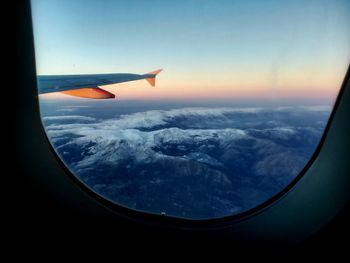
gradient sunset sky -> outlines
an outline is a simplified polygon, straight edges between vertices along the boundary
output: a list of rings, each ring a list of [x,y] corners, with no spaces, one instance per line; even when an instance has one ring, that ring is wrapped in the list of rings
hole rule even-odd
[[[165,69],[157,78],[157,87],[153,88],[144,80],[113,85],[105,88],[117,94],[117,99],[208,99],[251,98],[324,98],[336,96],[350,61],[350,1],[346,0],[307,0],[303,1],[293,0],[259,0],[253,1],[213,0],[118,0],[114,1],[70,0],[32,0],[32,9],[37,71],[38,75],[118,73],[134,73],[143,74],[159,68]],[[41,98],[66,98],[69,96],[54,93]]]

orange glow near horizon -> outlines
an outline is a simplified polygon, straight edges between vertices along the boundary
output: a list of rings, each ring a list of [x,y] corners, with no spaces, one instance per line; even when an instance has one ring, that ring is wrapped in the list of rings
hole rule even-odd
[[[264,72],[242,73],[230,74],[230,72],[223,72],[218,76],[209,72],[199,73],[186,71],[173,74],[165,70],[157,76],[156,87],[151,87],[146,80],[142,80],[103,86],[100,87],[116,95],[116,99],[121,100],[178,100],[176,99],[185,100],[235,99],[260,99],[277,99],[298,98],[321,99],[334,98],[339,91],[346,72],[346,67],[337,71],[318,71],[307,69],[298,71],[272,72]],[[73,97],[60,93],[41,94],[40,99],[68,99]]]

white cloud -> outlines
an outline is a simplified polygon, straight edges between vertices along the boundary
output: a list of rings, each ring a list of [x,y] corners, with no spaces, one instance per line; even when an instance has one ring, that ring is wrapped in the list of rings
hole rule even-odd
[[[90,106],[84,105],[68,105],[64,106],[59,107],[61,108],[87,108]]]
[[[115,119],[108,121],[121,128],[151,128],[157,126],[164,125],[175,118],[180,117],[189,117],[193,116],[198,117],[221,117],[226,114],[233,113],[255,113],[259,112],[263,110],[262,108],[181,108],[183,109],[161,110],[154,110],[124,115],[121,115],[119,119]]]
[[[42,117],[43,120],[47,121],[51,121],[58,120],[56,121],[64,120],[81,121],[95,121],[96,119],[96,118],[84,116],[76,115],[64,115],[62,116],[46,116]]]
[[[61,109],[57,109],[56,112],[73,112],[78,110],[75,108],[63,108]]]
[[[321,105],[307,106],[302,105],[300,106],[287,106],[277,107],[272,110],[279,111],[318,111],[329,112],[332,110],[332,106],[325,105]]]

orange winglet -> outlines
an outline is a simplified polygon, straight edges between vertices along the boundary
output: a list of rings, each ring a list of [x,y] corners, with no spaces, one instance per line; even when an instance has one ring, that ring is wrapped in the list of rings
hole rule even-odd
[[[163,69],[160,69],[147,73],[147,75],[154,75],[154,77],[148,78],[146,78],[146,79],[152,87],[155,87],[155,82],[156,78],[155,78],[157,74],[159,74],[162,70]]]
[[[62,93],[73,96],[85,98],[100,99],[106,99],[115,98],[115,95],[107,91],[97,87],[92,87],[94,88],[83,88],[71,90],[63,91],[60,92]]]
[[[156,81],[155,77],[153,78],[146,78],[146,79],[152,87],[155,87],[155,79]]]

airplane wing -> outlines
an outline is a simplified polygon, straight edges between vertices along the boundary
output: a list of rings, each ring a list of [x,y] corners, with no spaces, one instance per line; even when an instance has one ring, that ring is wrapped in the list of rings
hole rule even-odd
[[[156,75],[162,71],[162,69],[158,69],[160,70],[153,71],[146,74],[132,74],[128,73],[106,74],[99,74],[91,75],[93,74],[83,75],[66,75],[38,76],[39,95],[40,94],[55,92],[59,92],[73,96],[85,98],[104,99],[115,98],[115,95],[99,87],[100,86],[144,79],[148,81],[151,86],[155,87],[155,81]]]

